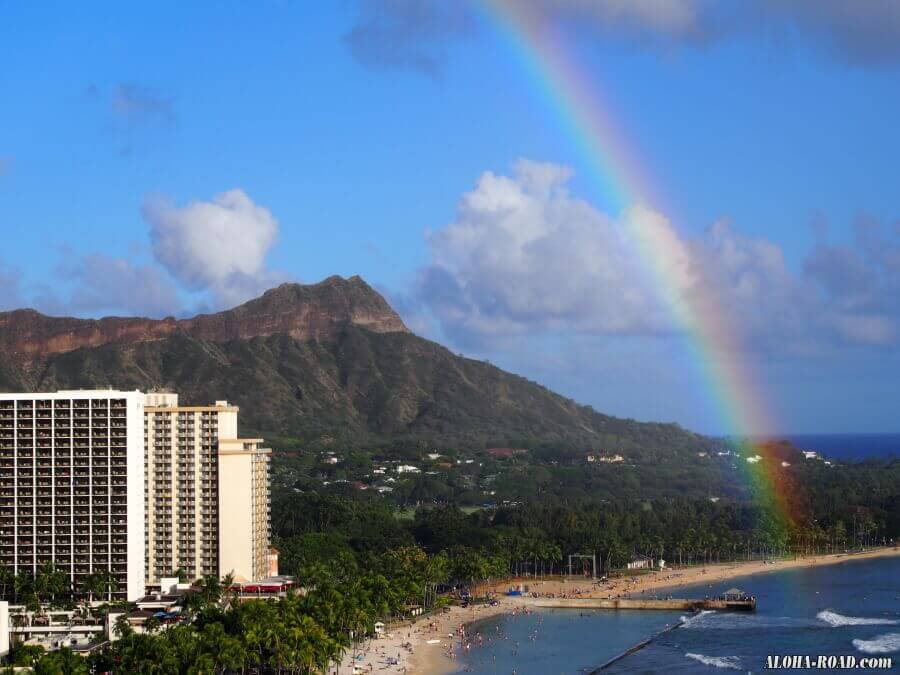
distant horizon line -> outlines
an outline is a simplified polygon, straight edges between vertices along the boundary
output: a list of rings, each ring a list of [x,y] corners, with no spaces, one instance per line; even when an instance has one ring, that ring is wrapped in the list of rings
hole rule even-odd
[[[900,436],[900,430],[895,431],[802,431],[798,432],[796,431],[762,434],[750,434],[742,437],[756,439],[777,439],[785,437],[810,436],[887,436],[896,435]],[[730,435],[725,435],[725,437],[732,438],[737,438],[740,436]],[[721,434],[711,434],[721,436]]]

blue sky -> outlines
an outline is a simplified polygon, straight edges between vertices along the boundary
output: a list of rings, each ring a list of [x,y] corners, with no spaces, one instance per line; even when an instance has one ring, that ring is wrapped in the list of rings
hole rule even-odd
[[[142,9],[101,2],[75,7],[31,3],[0,9],[0,229],[0,308],[31,306],[53,314],[185,314],[235,304],[282,280],[313,282],[332,274],[359,274],[386,294],[417,332],[546,384],[606,412],[644,419],[672,420],[702,431],[724,431],[678,334],[620,242],[622,218],[587,179],[583,159],[528,74],[467,0],[344,0],[336,3],[160,4]],[[900,155],[900,13],[895,2],[735,2],[727,12],[706,0],[597,0],[508,0],[560,30],[621,123],[629,144],[666,198],[663,217],[683,243],[700,284],[714,285],[743,341],[743,352],[709,356],[746,360],[783,431],[898,431],[896,404],[900,392],[900,213],[897,159]]]

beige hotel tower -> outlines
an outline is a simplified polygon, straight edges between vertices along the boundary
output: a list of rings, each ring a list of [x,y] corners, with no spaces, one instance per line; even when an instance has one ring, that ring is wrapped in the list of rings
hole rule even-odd
[[[269,547],[269,450],[260,447],[261,439],[242,439],[237,436],[238,408],[222,400],[208,406],[179,406],[177,393],[151,393],[146,395],[144,411],[145,539],[146,582],[152,584],[180,569],[190,580],[207,575],[222,576],[233,574],[236,581],[254,581],[267,576]]]

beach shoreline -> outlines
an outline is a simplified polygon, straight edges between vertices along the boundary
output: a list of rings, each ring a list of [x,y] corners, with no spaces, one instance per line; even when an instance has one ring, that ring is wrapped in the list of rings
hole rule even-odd
[[[450,649],[456,654],[461,648],[462,641],[459,631],[477,622],[500,614],[524,611],[526,603],[520,597],[514,602],[504,597],[498,599],[496,605],[475,605],[465,608],[457,606],[450,607],[444,612],[439,612],[416,620],[395,625],[380,637],[357,647],[356,654],[363,656],[354,661],[353,653],[346,654],[339,669],[332,668],[328,673],[338,675],[352,675],[354,664],[363,673],[374,673],[446,675],[457,670],[458,662],[447,655]]]
[[[606,582],[594,581],[589,578],[577,578],[544,580],[528,578],[510,580],[494,586],[493,590],[500,592],[508,586],[521,584],[528,587],[531,595],[579,598],[632,598],[649,597],[648,592],[676,597],[679,588],[701,584],[711,584],[753,575],[788,570],[832,565],[884,557],[900,556],[900,545],[853,553],[818,554],[793,558],[762,561],[737,561],[667,568],[660,571],[618,577]],[[521,600],[527,604],[534,597],[525,597]]]
[[[417,675],[445,675],[459,669],[458,661],[447,656],[450,647],[456,655],[461,648],[460,628],[497,615],[525,611],[538,599],[550,597],[582,598],[649,597],[656,593],[677,597],[678,589],[699,584],[714,584],[737,578],[791,569],[810,568],[884,557],[900,556],[900,547],[896,546],[857,553],[822,554],[767,561],[732,562],[669,568],[660,571],[616,578],[606,582],[594,581],[590,578],[546,579],[523,578],[509,579],[485,587],[498,595],[497,605],[477,605],[466,608],[452,607],[446,612],[439,613],[397,626],[390,633],[368,643],[356,665],[366,671]],[[529,595],[510,597],[504,595],[506,589],[520,585],[528,587]],[[340,673],[352,673],[352,655],[344,659]],[[396,659],[396,663],[390,663],[387,659]]]

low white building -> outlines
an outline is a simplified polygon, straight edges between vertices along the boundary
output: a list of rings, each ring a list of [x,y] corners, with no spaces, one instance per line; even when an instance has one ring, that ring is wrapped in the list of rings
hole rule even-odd
[[[658,560],[658,566],[653,558],[641,557],[634,559],[625,566],[630,570],[649,569],[657,568],[661,569],[665,569],[665,561],[662,559]]]

